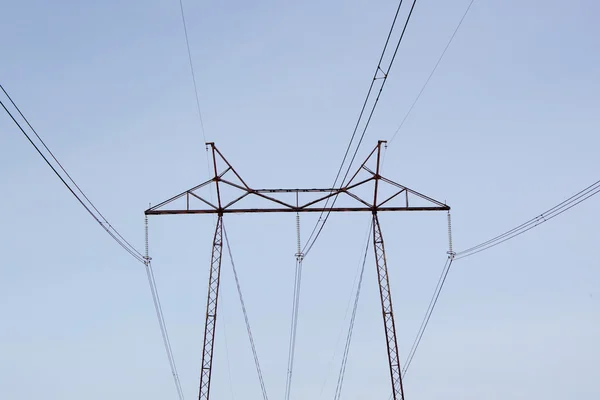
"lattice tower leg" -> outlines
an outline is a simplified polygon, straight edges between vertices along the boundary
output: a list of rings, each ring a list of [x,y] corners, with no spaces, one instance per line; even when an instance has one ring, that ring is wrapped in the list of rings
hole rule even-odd
[[[219,215],[217,220],[212,249],[211,266],[210,270],[208,291],[204,337],[202,357],[202,367],[200,377],[199,400],[209,400],[212,367],[214,343],[219,290],[223,240],[222,215]]]
[[[393,395],[393,400],[404,400],[404,395],[402,382],[401,371],[396,333],[391,295],[387,265],[383,239],[377,213],[373,212],[373,232],[374,248],[378,277],[383,318],[386,340]]]

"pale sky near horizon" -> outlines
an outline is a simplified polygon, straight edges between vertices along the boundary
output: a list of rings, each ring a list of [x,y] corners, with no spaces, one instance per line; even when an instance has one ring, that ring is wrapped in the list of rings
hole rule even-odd
[[[533,217],[599,179],[600,31],[600,4],[592,1],[476,1],[418,104],[385,155],[385,176],[452,206],[454,243],[457,251],[483,241]],[[207,179],[206,156],[195,103],[178,1],[93,2],[24,0],[1,4],[0,81],[83,190],[124,236],[143,248],[143,210]],[[0,316],[0,399],[176,399],[143,267],[114,243],[71,196],[3,111],[0,117]],[[397,1],[207,2],[185,0],[186,14],[206,137],[216,145],[249,183],[258,187],[326,187],[331,184],[359,112],[395,10]],[[597,361],[600,357],[600,265],[596,253],[600,220],[598,195],[544,225],[491,250],[456,262],[405,382],[406,399],[490,400],[543,398],[547,400],[600,398]],[[305,263],[292,400],[333,397],[348,320],[346,314],[369,222],[368,215],[334,215]],[[242,215],[225,218],[270,399],[283,397],[296,237],[294,215]],[[173,348],[186,398],[197,398],[206,291],[213,220],[202,216],[164,216],[150,218],[150,248]],[[447,254],[446,214],[442,213],[382,214],[402,361],[407,355]],[[360,153],[361,158],[381,139],[390,139],[435,64],[470,0],[419,1]],[[374,262],[369,254],[342,399],[388,399],[390,387]],[[261,397],[230,266],[225,258],[211,398],[253,400]],[[317,216],[302,216],[303,233],[311,228]]]

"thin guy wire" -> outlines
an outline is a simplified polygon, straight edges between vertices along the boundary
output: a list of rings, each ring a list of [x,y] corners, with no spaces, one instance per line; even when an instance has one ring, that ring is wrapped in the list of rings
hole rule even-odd
[[[170,364],[172,374],[178,394],[180,400],[184,399],[183,391],[181,385],[173,353],[163,312],[152,266],[149,260],[146,265],[148,278],[158,319],[164,344]]]
[[[414,342],[408,357],[402,370],[402,376],[404,377],[408,370],[427,327],[440,295],[451,267],[453,261],[453,257],[448,257],[441,274],[429,305]],[[390,394],[388,400],[393,399],[393,394]]]
[[[402,374],[405,375],[414,357],[430,319],[444,285],[451,266],[453,261],[453,257],[448,257],[445,264],[435,289],[416,337],[403,368]]]
[[[288,356],[288,366],[286,382],[285,399],[289,400],[291,392],[292,377],[295,354],[298,320],[301,283],[303,261],[301,257],[297,257],[296,260],[295,279],[294,284],[294,296],[292,308],[292,320],[290,328],[290,334]]]
[[[358,264],[356,269],[354,278],[350,297],[348,300],[346,308],[344,314],[343,321],[345,321],[348,315],[350,308],[353,303],[354,295],[361,269],[361,263],[360,261],[363,257],[363,253],[361,252]],[[334,347],[334,352],[332,357],[328,364],[327,370],[329,371],[323,383],[319,394],[319,398],[321,398],[325,387],[329,378],[331,368],[337,354],[337,350],[341,341],[342,335],[345,329],[341,328],[339,333]],[[370,235],[372,231],[372,219],[369,219],[369,225],[365,238],[368,244],[370,240]]]
[[[535,218],[494,238],[471,248],[457,253],[457,260],[473,255],[496,246],[522,234],[569,210],[570,209],[600,192],[600,180],[596,183],[549,210],[541,214]]]
[[[235,398],[234,393],[230,362],[229,349],[226,330],[226,319],[223,313],[222,307],[220,312],[223,329],[223,333],[226,355],[227,363],[228,377],[229,387],[231,398],[232,400]],[[222,286],[219,290],[223,290]]]
[[[368,250],[371,241],[367,239],[363,260],[353,307],[352,314],[349,326],[343,355],[338,378],[334,400],[338,400],[341,398],[342,390],[346,369],[352,337],[353,331],[362,285]],[[368,238],[370,239],[370,234]]]
[[[439,57],[435,65],[421,89],[417,96],[411,105],[409,109],[403,118],[399,126],[389,141],[389,144],[393,144],[392,143],[401,129],[416,105],[437,69],[442,60],[455,37],[463,22],[475,0],[471,0],[458,24],[440,56]]]
[[[202,134],[205,145],[207,141],[201,109],[199,98],[199,93],[196,80],[195,69],[194,69],[191,51],[187,26],[185,15],[185,10],[183,4],[183,0],[179,0],[180,9],[182,22],[184,30],[187,51],[193,85],[198,115]],[[211,175],[210,158],[208,152],[208,147],[206,147],[207,175],[209,178]],[[209,187],[210,197],[212,201],[213,198],[213,188],[211,184]]]
[[[267,394],[263,378],[259,360],[255,344],[252,333],[248,315],[241,289],[241,287],[230,245],[225,228],[223,224],[223,232],[229,256],[231,262],[239,298],[244,317],[245,323],[254,359],[256,369],[264,400],[268,400]]]
[[[185,17],[185,13],[183,4],[183,0],[179,0],[181,15],[184,31],[189,62],[193,83],[198,114],[201,126],[202,134],[205,143],[207,141],[206,138],[203,121],[198,91],[196,78],[193,63],[190,46],[186,20]]]
[[[304,256],[301,249],[301,236],[300,217],[299,213],[296,213],[296,222],[297,244],[296,262],[294,288],[294,298],[292,308],[292,319],[290,329],[290,334],[288,352],[288,366],[286,380],[285,399],[288,400],[291,394],[291,389],[296,342],[297,329],[299,309],[300,290],[301,286],[302,263]]]
[[[0,99],[0,104],[4,109],[13,121],[55,174],[85,209],[108,234],[125,250],[140,263],[144,264],[145,261],[141,253],[134,248],[125,239],[120,239],[121,235],[113,233],[108,226],[102,223],[98,217],[66,181],[34,142],[14,116],[8,109],[4,103]]]
[[[344,176],[341,186],[343,185],[349,173],[363,140],[377,105],[388,76],[396,57],[399,48],[411,18],[417,0],[414,0],[411,7],[395,49],[389,64],[383,77],[382,82],[366,123],[351,160]],[[335,187],[356,134],[359,125],[362,119],[363,114],[379,71],[384,71],[381,67],[381,63],[388,45],[389,40],[394,28],[396,20],[402,4],[402,0],[400,2],[381,57],[368,93],[352,136],[345,155],[333,185]],[[322,231],[332,211],[329,210],[322,221],[323,212],[322,211],[317,222],[306,243],[304,253],[307,255],[311,250]],[[336,195],[332,200],[331,209],[335,204],[338,197]],[[325,208],[328,205],[329,199],[326,200]]]
[[[159,294],[149,254],[149,238],[148,217],[145,215],[145,245],[146,253],[144,258],[147,276],[159,325],[163,342],[170,366],[179,399],[184,400],[184,396],[180,381],[170,340],[166,323],[165,321]]]

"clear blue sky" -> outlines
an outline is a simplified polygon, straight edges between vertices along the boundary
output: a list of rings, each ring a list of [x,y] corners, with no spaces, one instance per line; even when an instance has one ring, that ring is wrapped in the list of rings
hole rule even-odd
[[[600,61],[599,3],[592,1],[476,1],[432,81],[385,157],[385,172],[390,178],[452,205],[455,248],[460,249],[481,242],[536,215],[598,179]],[[192,87],[178,2],[149,0],[89,2],[24,0],[1,5],[0,80],[72,175],[114,225],[140,248],[143,244],[143,209],[207,179],[206,158]],[[0,399],[176,399],[143,269],[105,234],[64,188],[5,115],[0,116],[0,316]],[[207,140],[213,140],[251,185],[266,187],[330,186],[352,130],[395,9],[396,1],[308,1],[300,2],[185,2]],[[599,399],[597,361],[600,357],[600,265],[597,256],[600,217],[596,198],[511,242],[454,264],[442,297],[405,381],[407,399]],[[293,400],[333,397],[347,319],[345,315],[368,225],[368,215],[335,216],[305,263]],[[270,398],[281,398],[284,388],[295,247],[295,217],[290,216],[234,216],[226,219]],[[197,397],[212,224],[211,217],[153,217],[150,222],[151,252],[186,398]],[[444,214],[382,215],[402,356],[407,354],[446,256],[446,223]],[[362,155],[380,139],[390,138],[427,77],[469,1],[419,1],[365,142]],[[344,399],[388,399],[389,383],[375,272],[370,255],[344,388]],[[257,399],[261,398],[229,264],[224,262],[222,296],[215,354],[213,399]],[[315,222],[307,216],[302,222],[305,231]]]

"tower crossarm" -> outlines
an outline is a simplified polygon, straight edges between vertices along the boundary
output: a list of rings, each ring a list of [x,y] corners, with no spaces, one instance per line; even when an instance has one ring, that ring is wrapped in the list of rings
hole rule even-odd
[[[447,205],[434,199],[384,177],[379,174],[380,153],[382,140],[357,170],[348,183],[338,188],[259,189],[250,188],[212,143],[208,144],[213,147],[214,176],[205,182],[181,193],[145,211],[146,215],[206,214],[257,213],[289,212],[293,213],[316,212],[431,211],[445,211],[451,209]],[[213,201],[206,191],[210,188],[216,189],[217,199]],[[378,163],[373,169],[368,166],[369,161]]]

